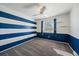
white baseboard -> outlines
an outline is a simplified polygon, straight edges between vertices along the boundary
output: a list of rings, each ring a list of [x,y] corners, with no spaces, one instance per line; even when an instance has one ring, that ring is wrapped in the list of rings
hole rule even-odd
[[[69,46],[73,52],[74,56],[79,56],[73,49],[69,44],[68,42],[68,44]]]

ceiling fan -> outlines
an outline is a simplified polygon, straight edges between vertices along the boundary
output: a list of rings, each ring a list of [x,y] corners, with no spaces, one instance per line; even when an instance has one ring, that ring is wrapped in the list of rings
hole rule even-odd
[[[40,8],[40,12],[37,14],[36,14],[32,16],[37,16],[43,14],[46,8],[47,7],[43,6]]]
[[[40,10],[40,14],[43,14],[46,8],[44,5]]]

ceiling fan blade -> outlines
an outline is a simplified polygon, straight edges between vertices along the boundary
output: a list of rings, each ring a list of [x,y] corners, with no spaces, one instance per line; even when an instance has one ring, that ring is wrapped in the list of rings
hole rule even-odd
[[[44,6],[40,9],[40,11],[41,9],[40,14],[43,14],[44,10],[45,12],[46,7]]]

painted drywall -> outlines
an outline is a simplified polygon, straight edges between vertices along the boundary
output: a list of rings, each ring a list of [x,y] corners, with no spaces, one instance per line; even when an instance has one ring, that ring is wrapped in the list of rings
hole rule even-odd
[[[79,55],[79,45],[78,47],[79,43],[79,4],[74,4],[70,14],[70,29],[71,31],[70,36],[70,40],[68,40],[69,43],[73,50]]]
[[[70,33],[70,13],[68,12],[57,16],[56,15],[57,23],[57,33],[68,34]]]
[[[46,31],[45,28],[45,22],[48,21],[53,21],[54,18],[58,19],[57,20],[57,33],[65,34],[69,34],[70,32],[70,16],[69,12],[67,13],[63,13],[65,14],[58,15],[54,17],[42,19],[36,20],[37,24],[37,32],[41,32],[41,20],[44,21],[44,25],[43,30],[44,32],[53,33],[55,31],[51,30]],[[53,25],[55,23],[52,22],[51,24]],[[53,27],[53,26],[52,25],[52,27]]]
[[[71,35],[77,38],[79,38],[79,4],[74,4],[72,9],[71,12],[70,18],[72,19],[70,19],[71,25]]]
[[[0,3],[0,10],[7,12],[12,14],[23,18],[30,19],[32,21],[36,21],[32,18],[34,17],[30,17],[30,13],[31,13],[33,12],[29,10],[25,11],[28,12],[26,14],[15,9],[11,7],[2,5]]]
[[[39,32],[41,32],[41,20],[36,20],[37,26],[36,24],[37,28],[36,31]]]
[[[16,10],[12,10],[6,7],[5,8],[1,6],[0,7],[0,52],[5,50],[6,49],[10,48],[17,45],[22,43],[35,37],[36,35],[36,24],[35,19],[34,21],[31,17],[30,19],[30,16],[25,15],[24,17],[24,15],[20,13],[15,11]]]

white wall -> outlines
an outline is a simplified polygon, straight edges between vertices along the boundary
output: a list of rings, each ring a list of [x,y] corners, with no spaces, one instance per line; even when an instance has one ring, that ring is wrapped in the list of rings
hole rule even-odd
[[[0,10],[3,11],[7,12],[14,15],[27,19],[30,19],[32,21],[36,21],[31,17],[30,16],[29,14],[33,12],[31,11],[27,11],[27,13],[23,13],[18,10],[14,9],[13,8],[8,6],[4,6],[0,4]]]
[[[36,24],[37,28],[36,31],[39,32],[41,32],[41,20],[36,20],[37,24],[37,26]]]
[[[71,17],[71,35],[77,37],[75,38],[79,38],[79,4],[74,4],[72,9],[71,12],[70,19]]]
[[[67,13],[66,13],[59,15],[55,16],[55,17],[57,20],[57,33],[68,34],[70,33],[70,18],[69,14],[70,16],[69,12]],[[41,32],[41,20],[37,20],[37,32]],[[53,17],[51,18],[41,19],[45,22],[46,21],[53,20],[55,18]],[[51,31],[46,31],[44,28],[44,32],[45,32],[53,33],[52,29]]]
[[[66,13],[56,16],[57,22],[57,33],[69,34],[70,32],[70,13],[68,13],[70,12]]]

